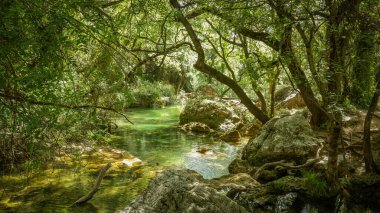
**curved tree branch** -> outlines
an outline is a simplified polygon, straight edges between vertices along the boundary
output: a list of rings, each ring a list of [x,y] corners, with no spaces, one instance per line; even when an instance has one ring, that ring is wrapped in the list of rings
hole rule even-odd
[[[87,109],[93,108],[100,109],[113,112],[122,116],[130,123],[133,124],[127,117],[127,116],[120,112],[112,108],[108,107],[93,105],[70,105],[58,103],[48,102],[39,101],[30,99],[20,95],[16,96],[11,95],[0,92],[0,97],[20,102],[24,102],[29,104],[43,106],[50,106],[54,107],[70,109],[74,110]]]
[[[176,12],[176,18],[185,28],[188,33],[196,51],[198,56],[196,63],[194,64],[194,68],[202,72],[211,76],[221,83],[225,84],[232,89],[241,101],[254,116],[263,123],[266,123],[270,118],[254,104],[237,82],[210,66],[205,63],[205,54],[201,42],[192,26],[183,14],[181,10],[181,7],[177,0],[170,0],[170,3]]]

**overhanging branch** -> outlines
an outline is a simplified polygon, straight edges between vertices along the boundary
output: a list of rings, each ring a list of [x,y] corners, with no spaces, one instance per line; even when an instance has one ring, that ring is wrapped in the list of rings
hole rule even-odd
[[[93,108],[100,109],[113,112],[122,116],[130,123],[133,124],[127,117],[127,116],[120,112],[112,108],[108,107],[93,105],[69,105],[60,103],[46,102],[34,100],[21,96],[16,96],[10,95],[3,93],[0,92],[0,97],[6,98],[7,99],[16,101],[20,102],[24,102],[29,104],[43,106],[49,106],[53,107],[70,109],[75,110],[86,109]]]

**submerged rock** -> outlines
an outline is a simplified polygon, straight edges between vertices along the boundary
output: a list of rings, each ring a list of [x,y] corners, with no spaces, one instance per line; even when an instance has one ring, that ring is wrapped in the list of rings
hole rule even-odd
[[[235,142],[240,141],[241,137],[240,132],[237,130],[231,130],[229,131],[228,131],[222,134],[220,137],[223,141],[230,142]]]
[[[175,170],[171,169],[163,172],[154,180],[149,184],[148,188],[125,209],[120,212],[153,212],[194,212],[235,213],[243,213],[247,212],[244,208],[223,194],[218,192],[217,190],[205,184],[203,178],[198,174],[190,170]]]
[[[187,132],[191,132],[204,133],[209,133],[213,131],[209,126],[203,123],[197,122],[191,122],[182,126],[181,129]]]
[[[251,138],[250,140],[244,148],[242,159],[247,160],[252,165],[260,165],[264,163],[280,160],[297,160],[297,163],[304,163],[308,157],[315,156],[316,151],[320,142],[314,135],[310,125],[305,117],[300,112],[293,115],[287,115],[283,117],[275,117],[265,124],[262,128],[261,134],[255,138]]]

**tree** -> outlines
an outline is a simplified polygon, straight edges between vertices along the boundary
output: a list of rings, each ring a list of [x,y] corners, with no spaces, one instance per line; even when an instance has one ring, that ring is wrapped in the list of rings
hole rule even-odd
[[[182,3],[172,0],[170,2],[176,12],[177,20],[183,24],[190,37],[198,57],[194,67],[203,72],[210,74],[217,79],[222,80],[219,72],[206,64],[202,42],[193,26],[189,21],[204,16],[216,17],[232,26],[235,34],[245,36],[253,41],[262,43],[278,53],[278,60],[285,65],[299,91],[312,115],[311,121],[314,125],[327,128],[329,132],[328,145],[329,158],[327,176],[331,183],[335,183],[337,179],[337,165],[338,143],[341,133],[342,118],[341,111],[344,95],[344,85],[348,75],[348,71],[351,65],[348,60],[354,48],[350,40],[360,38],[348,33],[356,27],[351,24],[361,18],[359,7],[363,2],[358,0],[352,1],[333,1],[329,0],[316,2],[268,0],[263,2],[233,1],[229,3],[219,2],[210,3],[203,1],[190,4]],[[257,118],[259,114],[257,109],[251,111]],[[359,55],[366,58],[372,52]],[[301,41],[303,45],[302,49],[296,41]],[[353,69],[358,69],[359,64],[357,62]],[[225,81],[231,87],[234,83]],[[260,16],[265,16],[266,20],[260,19]],[[234,89],[235,93],[239,94],[238,89]],[[260,20],[260,22],[250,21],[246,20]],[[242,100],[246,98],[238,95]]]
[[[371,173],[376,172],[380,172],[378,167],[377,166],[374,162],[372,154],[371,143],[371,123],[374,111],[376,110],[377,105],[380,95],[380,67],[378,64],[376,72],[376,77],[375,79],[376,85],[374,93],[371,99],[370,105],[368,109],[367,114],[365,118],[364,128],[363,143],[364,156],[365,166],[366,172]]]

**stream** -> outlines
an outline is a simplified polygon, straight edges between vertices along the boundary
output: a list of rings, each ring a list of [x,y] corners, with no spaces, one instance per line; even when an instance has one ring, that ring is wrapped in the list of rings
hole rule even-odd
[[[0,212],[113,212],[123,209],[140,193],[144,190],[152,179],[162,170],[169,167],[177,167],[195,170],[207,179],[218,177],[228,174],[227,166],[237,155],[247,140],[233,144],[226,143],[208,136],[193,135],[182,132],[177,128],[180,110],[178,106],[171,106],[163,109],[135,109],[128,112],[127,117],[136,124],[132,125],[121,118],[114,118],[118,127],[107,143],[106,147],[90,151],[85,154],[74,153],[69,156],[64,156],[53,162],[46,168],[31,172],[24,172],[0,176]],[[101,188],[89,202],[79,206],[70,206],[73,202],[90,191],[100,167],[111,161],[113,165],[103,180]],[[208,150],[202,154],[196,151],[200,149]]]

